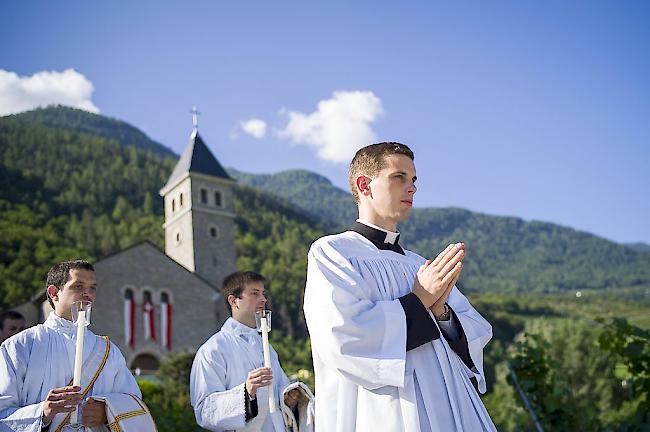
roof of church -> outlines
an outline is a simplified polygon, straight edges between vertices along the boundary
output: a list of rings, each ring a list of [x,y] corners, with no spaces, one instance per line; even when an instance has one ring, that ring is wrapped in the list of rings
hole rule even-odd
[[[141,247],[150,247],[160,254],[160,256],[166,258],[175,267],[180,271],[190,275],[211,288],[219,294],[221,294],[221,290],[212,283],[198,274],[187,269],[172,258],[167,255],[163,250],[149,240],[144,240],[134,244],[124,249],[103,256],[93,263],[94,267],[102,262],[109,259],[123,254],[133,249]],[[29,302],[34,303],[41,303],[47,300],[47,294],[42,290],[30,298]],[[137,271],[142,271],[147,269],[137,269]]]
[[[166,259],[180,271],[184,272],[199,280],[219,293],[221,293],[220,289],[212,283],[198,274],[187,269],[167,254],[159,247],[149,240],[143,240],[124,249],[103,256],[96,261],[94,265],[119,255],[123,254],[128,251],[140,247],[150,247],[156,250],[160,255]]]
[[[188,145],[181,156],[170,177],[165,186],[170,186],[183,176],[188,172],[208,175],[229,180],[233,180],[214,156],[198,133],[196,129],[192,132]]]

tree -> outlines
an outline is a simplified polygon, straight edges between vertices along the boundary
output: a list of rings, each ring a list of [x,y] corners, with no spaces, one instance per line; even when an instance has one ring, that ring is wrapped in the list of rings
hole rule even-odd
[[[628,397],[618,415],[612,416],[615,421],[618,417],[625,422],[627,431],[645,431],[650,430],[650,332],[630,324],[623,318],[615,318],[608,322],[602,318],[597,321],[605,325],[597,343],[600,348],[611,355],[618,363],[615,372],[616,378],[620,379]]]
[[[528,324],[527,330],[508,350],[507,359],[516,375],[519,386],[527,398],[545,430],[613,430],[640,431],[647,427],[647,417],[641,415],[648,407],[644,405],[648,393],[647,384],[648,348],[648,333],[615,319],[608,327],[597,326],[593,321],[572,319],[553,320],[538,319]],[[493,393],[485,398],[487,407],[500,430],[531,430],[531,421],[517,392],[515,384],[505,362],[497,365],[497,378]],[[620,385],[624,376],[630,381],[629,393]],[[621,376],[621,364],[628,364],[630,373]]]
[[[162,363],[156,374],[157,380],[142,380],[138,382],[143,394],[143,399],[147,404],[156,423],[158,430],[162,432],[191,431],[203,431],[196,423],[193,410],[191,409],[189,393],[189,384],[190,372],[194,356],[193,354],[172,354]]]

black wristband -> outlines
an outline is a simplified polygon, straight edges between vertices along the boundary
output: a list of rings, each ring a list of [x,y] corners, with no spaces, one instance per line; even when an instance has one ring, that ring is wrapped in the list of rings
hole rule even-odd
[[[407,333],[406,350],[409,351],[434,340],[440,338],[440,332],[429,314],[426,308],[415,294],[410,293],[399,298],[399,300],[404,310],[406,318]]]

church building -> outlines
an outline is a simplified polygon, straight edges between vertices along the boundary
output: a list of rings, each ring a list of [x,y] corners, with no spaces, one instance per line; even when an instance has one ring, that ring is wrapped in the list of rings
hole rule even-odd
[[[233,187],[235,183],[211,152],[199,134],[195,110],[193,130],[188,144],[167,182],[160,191],[164,204],[165,220],[163,227],[165,234],[165,251],[147,240],[94,262],[98,284],[97,297],[91,313],[91,330],[100,335],[107,335],[122,351],[129,367],[137,372],[152,373],[169,353],[195,352],[203,342],[219,329],[230,314],[219,290],[224,277],[235,270],[235,256]],[[25,315],[29,325],[44,321],[51,309],[44,292],[31,301],[14,309]]]

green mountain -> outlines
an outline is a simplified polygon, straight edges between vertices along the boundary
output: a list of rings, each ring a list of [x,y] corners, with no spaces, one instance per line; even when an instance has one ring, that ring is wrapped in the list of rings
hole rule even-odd
[[[637,242],[633,243],[630,243],[624,244],[628,247],[634,250],[641,252],[650,252],[650,244],[645,243],[641,242]]]
[[[520,293],[532,292],[547,293],[588,289],[604,290],[626,288],[641,290],[650,284],[650,256],[588,233],[546,222],[528,221],[513,217],[490,216],[455,208],[441,209],[416,209],[411,219],[402,227],[405,237],[414,243],[412,249],[424,255],[430,256],[451,242],[465,241],[468,254],[462,285],[472,291],[494,291]]]
[[[170,175],[177,160],[177,156],[167,156],[137,147],[130,141],[123,143],[114,139],[77,131],[76,127],[88,114],[82,112],[71,122],[74,128],[44,126],[42,122],[31,122],[34,112],[0,118],[0,309],[21,303],[40,291],[48,268],[55,262],[73,257],[95,259],[120,250],[146,239],[163,248],[163,203],[157,192]],[[302,292],[305,282],[305,257],[310,244],[324,233],[314,228],[317,224],[305,213],[279,198],[242,185],[235,190],[237,263],[239,268],[253,268],[264,273],[271,281],[268,287],[273,307],[278,310],[279,326],[285,335],[305,338],[306,330],[302,316]],[[64,116],[77,112],[64,108],[51,108]]]
[[[171,149],[151,139],[140,130],[123,121],[77,109],[59,105],[41,108],[11,116],[18,120],[52,129],[63,129],[77,133],[81,133],[116,141],[122,144],[157,153],[163,156],[176,156]]]
[[[122,131],[138,131],[128,137],[140,136],[141,132],[124,123],[69,108],[53,107],[0,118],[0,307],[23,300],[39,289],[45,271],[54,260],[78,256],[97,258],[145,239],[162,246],[162,202],[157,191],[171,173],[177,157],[139,146],[136,140],[113,133],[108,125],[114,124]],[[460,285],[467,291],[484,292],[538,293],[588,289],[644,292],[650,285],[650,255],[573,229],[542,222],[528,222],[518,218],[491,216],[456,208],[415,209],[411,220],[401,227],[405,245],[425,256],[433,256],[449,242],[465,241],[469,255]],[[305,255],[310,243],[324,232],[334,232],[344,229],[357,216],[349,193],[335,187],[324,177],[302,170],[288,171],[272,175],[254,175],[232,170],[231,174],[241,183],[238,192],[237,244],[240,267],[253,267],[267,274],[275,274],[278,286],[275,298],[292,316],[286,326],[299,334],[303,329],[299,302],[304,281]],[[285,292],[278,287],[291,287]]]
[[[410,249],[424,256],[433,257],[449,243],[461,241],[466,243],[468,256],[461,283],[467,291],[536,292],[559,292],[569,290],[630,288],[637,291],[650,285],[650,255],[641,253],[644,248],[618,244],[588,233],[550,223],[524,220],[520,218],[486,215],[458,208],[416,208],[407,222],[400,226],[404,243]],[[240,182],[279,196],[308,213],[331,232],[344,229],[356,219],[356,208],[350,194],[336,187],[327,179],[317,174],[302,170],[286,171],[271,175],[254,175],[231,170],[230,174]]]
[[[0,307],[16,304],[31,296],[42,284],[47,270],[54,261],[76,257],[95,258],[115,251],[147,238],[160,245],[162,241],[161,223],[162,205],[157,192],[173,168],[176,159],[130,145],[123,145],[117,140],[61,128],[53,128],[29,121],[34,112],[0,118]],[[67,116],[71,111],[66,108],[51,108]],[[78,124],[87,114],[83,112],[73,125]]]
[[[330,230],[342,230],[349,226],[357,217],[357,210],[351,195],[332,184],[330,180],[318,174],[304,170],[290,170],[270,175],[249,174],[230,168],[227,172],[240,183],[263,190],[285,199],[309,215],[323,226]]]

